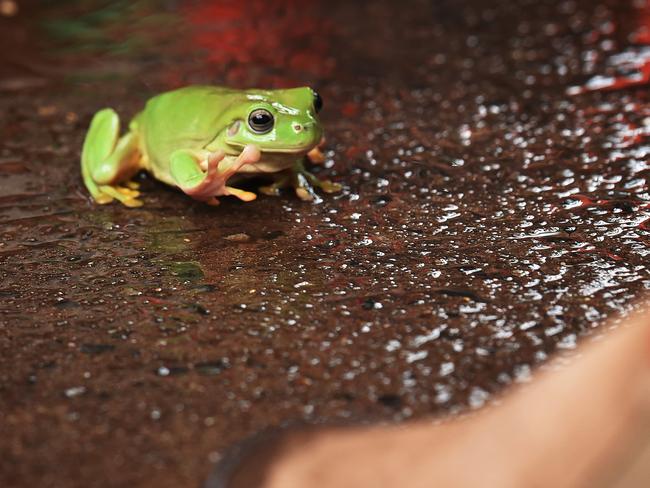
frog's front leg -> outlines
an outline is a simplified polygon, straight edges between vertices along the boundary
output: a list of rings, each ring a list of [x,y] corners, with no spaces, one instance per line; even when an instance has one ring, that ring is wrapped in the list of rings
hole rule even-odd
[[[137,207],[142,205],[141,201],[136,198],[140,195],[135,184],[127,181],[139,170],[140,151],[139,153],[135,123],[132,124],[128,133],[119,139],[120,126],[119,117],[113,109],[103,109],[94,115],[84,142],[81,159],[82,174],[85,185],[93,198],[97,203],[106,204],[116,199],[128,207]],[[126,181],[126,186],[117,185]]]
[[[183,149],[175,151],[171,156],[170,165],[171,174],[178,187],[185,193],[195,199],[213,205],[218,205],[217,196],[232,195],[244,201],[253,201],[257,194],[232,187],[226,185],[228,179],[240,170],[243,165],[257,163],[260,158],[260,151],[255,145],[247,145],[237,158],[226,158],[224,151],[218,151],[211,153],[207,151],[196,151]]]
[[[319,188],[326,193],[334,193],[341,190],[342,186],[329,180],[322,180],[310,172],[305,169],[303,160],[299,160],[294,164],[293,171],[293,186],[296,194],[302,201],[320,201],[321,199],[314,190],[314,187]]]

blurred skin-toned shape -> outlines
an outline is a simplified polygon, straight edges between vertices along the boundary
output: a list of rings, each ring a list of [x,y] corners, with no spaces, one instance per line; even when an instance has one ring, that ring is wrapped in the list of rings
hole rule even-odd
[[[531,383],[510,392],[501,402],[480,412],[449,421],[419,421],[401,426],[354,428],[333,428],[287,435],[267,465],[264,488],[311,488],[383,487],[422,488],[434,486],[455,487],[597,487],[636,488],[650,483],[650,313],[633,316],[616,330],[594,340],[587,340],[567,364],[547,369]],[[240,469],[231,486],[239,487],[254,468],[255,460],[249,459]]]

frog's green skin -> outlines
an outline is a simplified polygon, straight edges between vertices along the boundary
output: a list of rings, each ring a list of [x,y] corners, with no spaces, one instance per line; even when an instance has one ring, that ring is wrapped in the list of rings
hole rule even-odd
[[[141,206],[136,183],[129,181],[139,170],[145,170],[161,181],[178,187],[193,198],[213,205],[218,203],[217,196],[233,195],[245,201],[254,200],[256,194],[225,185],[242,175],[271,174],[276,183],[259,189],[268,194],[277,194],[282,187],[293,185],[298,195],[307,201],[317,197],[310,185],[318,186],[326,192],[338,191],[341,186],[327,181],[321,181],[304,170],[303,161],[306,155],[316,163],[322,156],[317,148],[324,136],[317,114],[318,105],[316,93],[308,87],[280,90],[239,90],[210,86],[192,86],[161,94],[149,100],[143,110],[130,122],[128,132],[119,138],[120,124],[118,116],[112,109],[103,109],[95,114],[85,139],[81,159],[82,175],[87,188],[97,203],[110,203],[114,198],[129,206]],[[273,116],[272,127],[264,126],[265,133],[256,130],[248,115],[261,109]]]

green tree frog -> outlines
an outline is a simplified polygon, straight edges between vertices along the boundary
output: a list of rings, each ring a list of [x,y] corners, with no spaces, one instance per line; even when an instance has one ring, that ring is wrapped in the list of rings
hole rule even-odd
[[[339,191],[341,185],[319,179],[304,169],[305,156],[313,162],[322,162],[324,158],[318,147],[323,143],[323,130],[318,118],[322,103],[320,96],[309,87],[278,90],[238,90],[213,86],[190,86],[161,94],[150,99],[143,110],[133,118],[126,133],[120,137],[120,122],[117,113],[108,107],[94,114],[84,142],[81,158],[81,166],[84,183],[95,201],[102,204],[117,200],[130,208],[142,205],[137,183],[129,180],[140,170],[145,170],[164,183],[175,186],[194,199],[213,205],[219,204],[217,196],[232,195],[244,201],[255,200],[256,194],[230,185],[243,176],[270,175],[275,182],[258,190],[266,194],[279,194],[281,188],[293,186],[300,199],[311,200],[317,197],[314,186],[328,193]]]

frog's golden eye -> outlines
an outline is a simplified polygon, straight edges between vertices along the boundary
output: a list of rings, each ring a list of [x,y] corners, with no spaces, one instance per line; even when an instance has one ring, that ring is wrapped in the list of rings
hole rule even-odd
[[[316,113],[320,112],[323,106],[323,101],[321,97],[318,93],[314,91],[314,109]]]
[[[264,134],[268,132],[273,128],[274,122],[274,117],[268,110],[264,109],[256,109],[249,114],[248,120],[248,124],[252,131],[258,134]]]

